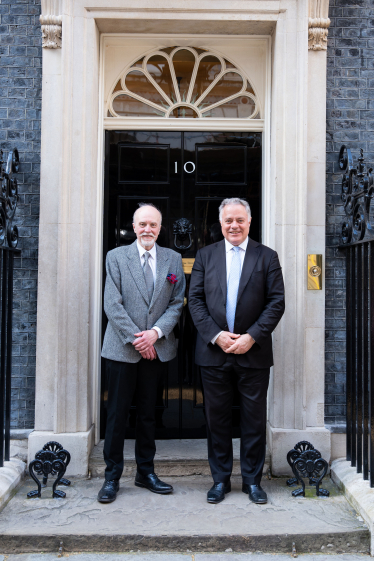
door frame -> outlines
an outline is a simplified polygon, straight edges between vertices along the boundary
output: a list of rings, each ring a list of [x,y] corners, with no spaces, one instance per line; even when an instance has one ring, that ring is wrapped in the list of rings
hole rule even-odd
[[[95,264],[96,262],[93,311],[94,323],[93,327],[94,355],[93,367],[95,383],[94,392],[94,403],[95,443],[100,441],[101,362],[102,322],[102,295],[103,225],[105,173],[105,130],[137,130],[160,131],[177,130],[182,132],[193,131],[254,132],[262,132],[262,183],[261,204],[262,242],[266,244],[270,243],[270,137],[271,81],[271,62],[272,40],[271,36],[258,36],[238,35],[234,36],[216,35],[168,34],[163,35],[149,34],[111,34],[103,33],[100,39],[99,90],[98,146],[96,195],[97,199],[96,215]],[[218,38],[223,47],[229,43],[242,43],[243,49],[260,40],[266,45],[266,52],[264,74],[265,83],[264,102],[264,118],[251,120],[227,119],[168,119],[150,118],[106,119],[104,114],[105,98],[104,86],[105,82],[105,48],[112,38],[135,38],[144,40],[144,55],[156,48],[161,44],[168,46],[168,40],[175,44],[197,46]],[[154,45],[150,50],[149,46],[153,40]]]

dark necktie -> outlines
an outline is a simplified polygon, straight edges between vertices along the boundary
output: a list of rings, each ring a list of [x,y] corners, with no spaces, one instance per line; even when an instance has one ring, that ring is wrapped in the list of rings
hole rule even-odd
[[[152,297],[154,289],[154,280],[152,270],[149,264],[149,260],[150,254],[149,252],[145,252],[144,255],[144,263],[143,268],[147,289],[149,298],[149,302],[151,302]]]

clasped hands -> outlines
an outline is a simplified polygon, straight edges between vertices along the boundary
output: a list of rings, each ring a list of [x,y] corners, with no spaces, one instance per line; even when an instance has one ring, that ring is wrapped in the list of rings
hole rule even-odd
[[[218,344],[225,353],[242,354],[246,353],[253,345],[255,341],[248,333],[242,334],[244,335],[235,334],[225,331],[223,331],[218,337],[214,343]]]
[[[154,347],[154,343],[158,340],[158,334],[156,330],[152,329],[133,334],[136,338],[132,344],[135,348],[141,355],[145,359],[149,360],[153,360],[157,357],[157,353]]]

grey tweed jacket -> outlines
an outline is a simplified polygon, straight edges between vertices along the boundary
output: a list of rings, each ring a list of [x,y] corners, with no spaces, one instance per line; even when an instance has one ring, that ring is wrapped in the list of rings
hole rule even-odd
[[[186,283],[180,255],[172,250],[159,247],[156,243],[157,259],[157,265],[155,286],[151,302],[149,302],[144,274],[141,264],[136,242],[128,246],[123,246],[108,252],[106,260],[106,269],[107,275],[104,296],[104,309],[108,319],[102,350],[102,356],[119,362],[137,363],[142,357],[132,344],[135,339],[134,334],[157,326],[162,330],[164,337],[158,339],[154,345],[159,358],[162,362],[170,361],[176,356],[177,348],[173,330],[178,321],[182,310]],[[177,284],[172,284],[167,278],[168,273],[175,274],[178,280]]]

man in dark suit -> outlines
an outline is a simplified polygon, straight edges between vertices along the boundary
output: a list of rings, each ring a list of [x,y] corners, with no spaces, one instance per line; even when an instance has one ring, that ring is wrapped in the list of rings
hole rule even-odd
[[[176,357],[177,346],[173,331],[179,319],[183,307],[185,282],[181,256],[173,250],[160,247],[155,243],[160,232],[162,216],[157,208],[149,204],[142,204],[134,214],[133,225],[137,238],[133,244],[116,248],[108,253],[106,263],[107,274],[104,297],[104,308],[108,321],[101,355],[106,359],[106,366],[108,386],[107,423],[104,447],[104,457],[106,464],[105,481],[98,495],[99,502],[106,503],[114,501],[119,488],[119,482],[123,469],[123,450],[126,424],[134,393],[137,392],[137,413],[135,454],[137,466],[135,485],[160,494],[166,494],[172,491],[172,486],[160,481],[154,472],[155,440],[155,410],[159,379],[163,376],[165,363]]]
[[[271,249],[248,238],[251,216],[249,204],[241,199],[233,198],[222,201],[219,211],[221,227],[225,240],[205,247],[197,253],[191,276],[189,295],[189,306],[192,318],[197,330],[196,353],[195,363],[201,367],[207,425],[209,463],[214,483],[207,496],[208,503],[217,503],[222,501],[231,489],[230,479],[233,460],[231,416],[234,389],[233,378],[240,394],[241,434],[240,458],[244,492],[249,494],[250,500],[258,504],[267,503],[267,495],[260,485],[265,458],[266,438],[266,401],[270,370],[273,364],[272,343],[272,333],[284,313],[284,290],[283,279],[277,253]]]

